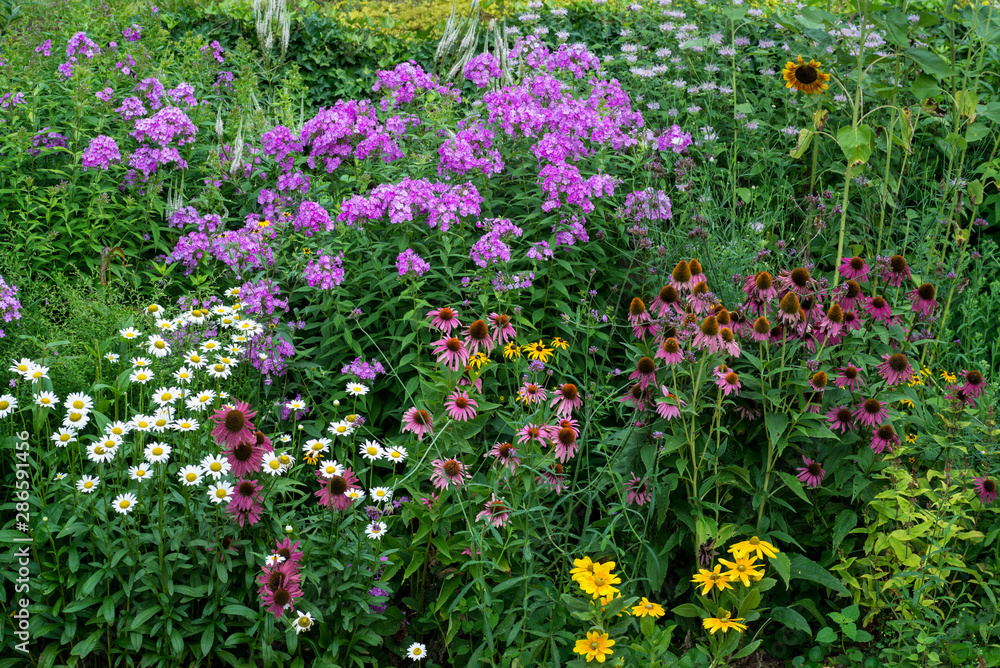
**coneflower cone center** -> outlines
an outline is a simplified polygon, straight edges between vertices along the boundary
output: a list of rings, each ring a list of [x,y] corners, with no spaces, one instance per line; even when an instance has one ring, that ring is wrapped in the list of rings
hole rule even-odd
[[[637,400],[642,397],[642,387],[639,385],[635,385],[631,391],[631,397]]]
[[[253,449],[249,443],[241,443],[233,450],[233,456],[239,461],[243,462],[247,461],[252,457]]]
[[[630,304],[630,314],[637,317],[643,314],[646,310],[645,304],[640,298],[634,298]]]
[[[692,275],[702,274],[703,270],[702,266],[697,259],[691,259],[688,264]]]
[[[459,408],[466,408],[468,405],[468,400],[464,397],[460,396],[455,399],[455,405]]]
[[[725,343],[730,343],[734,342],[735,338],[733,334],[732,330],[727,327],[720,328],[720,336]]]
[[[444,321],[450,320],[454,317],[454,313],[449,307],[445,307],[439,310],[438,318]]]
[[[707,336],[716,336],[719,331],[719,324],[717,318],[714,316],[709,316],[702,322],[701,329],[702,333]]]
[[[659,291],[659,297],[662,302],[669,304],[676,302],[679,296],[676,290],[671,285],[666,285]]]
[[[788,293],[780,302],[779,307],[782,312],[788,315],[797,315],[801,308],[800,303],[797,297],[794,293]]]
[[[877,296],[872,299],[872,306],[877,309],[881,309],[885,307],[886,303],[883,297]]]
[[[890,356],[888,362],[890,368],[897,372],[903,372],[907,367],[909,363],[905,355],[898,353]]]
[[[679,352],[680,349],[679,344],[675,338],[669,338],[664,341],[663,346],[663,350],[667,353],[673,354]]]
[[[811,475],[815,476],[819,476],[822,472],[822,468],[820,464],[815,461],[808,466],[808,470]]]
[[[638,360],[637,369],[640,373],[644,374],[648,374],[652,373],[655,369],[655,365],[652,359],[648,357],[643,357]]]
[[[904,272],[907,267],[907,263],[903,257],[899,255],[893,255],[889,261],[889,265],[892,271],[898,274]]]
[[[505,327],[509,322],[509,317],[505,315],[498,315],[497,320],[497,324],[501,327]]]
[[[246,481],[239,485],[239,493],[243,496],[252,496],[255,490],[255,487],[253,483]]]
[[[562,475],[564,470],[562,465],[558,463],[555,466],[554,470],[557,475]]]
[[[796,69],[795,76],[798,81],[804,84],[809,84],[813,83],[817,80],[818,76],[817,70],[811,66],[807,65],[804,65]]]
[[[895,433],[893,427],[889,425],[884,425],[878,428],[877,433],[878,437],[884,440],[888,440],[894,437]]]
[[[282,548],[277,551],[277,554],[287,560],[291,558],[291,553],[289,548]]]
[[[418,424],[423,425],[427,425],[429,422],[429,414],[424,410],[419,410],[414,414],[414,419]]]
[[[770,330],[770,324],[765,317],[759,317],[755,322],[753,327],[755,332],[760,335],[768,334]]]
[[[450,477],[455,477],[460,473],[461,469],[461,465],[457,461],[453,460],[449,460],[444,464],[443,469],[446,475]]]
[[[347,480],[342,476],[335,476],[330,480],[329,487],[330,493],[338,496],[344,494],[348,488]]]
[[[969,371],[966,376],[966,381],[970,384],[975,385],[979,385],[982,381],[982,375],[977,371]]]
[[[702,281],[697,283],[693,289],[693,295],[703,295],[708,293],[708,287],[706,281]]]
[[[792,281],[797,287],[803,288],[808,285],[810,278],[810,274],[808,270],[800,267],[793,270],[790,275]]]
[[[720,308],[719,312],[715,314],[719,325],[724,327],[729,325],[731,323],[731,319],[730,314],[728,310],[724,308]]]
[[[452,352],[458,352],[461,348],[461,342],[457,337],[452,337],[447,340],[445,345],[448,350]]]
[[[755,284],[758,290],[762,291],[771,288],[773,281],[772,277],[767,271],[762,271],[755,277]]]
[[[837,420],[844,422],[849,422],[852,417],[852,412],[847,408],[842,408],[837,411]]]
[[[244,428],[246,421],[242,411],[236,409],[232,409],[225,414],[224,424],[227,430],[231,432],[240,432]]]
[[[851,280],[847,282],[847,289],[845,295],[848,299],[853,299],[859,296],[861,292],[860,285],[855,281]]]
[[[850,266],[852,270],[858,271],[862,270],[864,266],[864,260],[859,257],[855,257],[850,260]]]
[[[844,369],[843,374],[847,379],[852,380],[856,378],[858,374],[858,370],[853,366],[849,366]]]
[[[827,373],[820,371],[813,375],[812,381],[814,386],[818,388],[822,388],[826,386],[828,381]]]
[[[470,325],[469,332],[470,338],[479,341],[485,340],[488,336],[488,327],[485,321],[480,319],[475,321]]]
[[[692,278],[692,271],[690,266],[686,261],[682,260],[677,263],[672,273],[672,278],[679,283],[687,283]]]
[[[509,457],[511,453],[512,447],[510,443],[504,443],[498,450],[500,457],[505,458]]]
[[[268,589],[273,592],[281,588],[284,582],[284,574],[280,572],[274,572],[269,575],[268,581]]]
[[[578,396],[578,389],[574,384],[570,383],[565,383],[562,389],[562,394],[564,398],[571,401],[575,400]],[[643,362],[640,360],[640,364]],[[650,365],[652,362],[650,359]],[[647,358],[641,358],[644,359],[649,359]]]
[[[273,597],[274,603],[283,607],[289,603],[291,599],[290,594],[284,589],[279,589],[273,593]]]
[[[562,427],[558,433],[558,439],[562,444],[567,446],[573,444],[576,439],[575,431],[571,428],[567,427]]]
[[[267,437],[259,430],[255,432],[256,444],[259,445],[263,445]]]
[[[924,300],[933,300],[936,294],[936,290],[934,286],[928,283],[924,283],[917,289],[917,293],[920,298]]]
[[[881,410],[881,403],[876,399],[867,399],[864,404],[863,407],[865,411],[870,414],[878,414]]]
[[[995,482],[991,479],[986,479],[983,483],[983,488],[986,493],[992,494],[997,492],[997,486]]]
[[[726,383],[730,385],[736,385],[739,381],[738,375],[734,372],[729,372],[725,377]]]
[[[841,324],[844,319],[844,315],[843,311],[839,305],[835,304],[828,310],[827,317],[832,323]]]

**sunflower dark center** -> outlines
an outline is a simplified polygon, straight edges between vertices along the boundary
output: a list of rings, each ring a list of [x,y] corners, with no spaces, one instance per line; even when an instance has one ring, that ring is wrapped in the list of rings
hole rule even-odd
[[[844,318],[844,314],[842,309],[838,304],[834,304],[829,310],[827,314],[828,320],[834,323],[839,324],[843,323]]]
[[[239,494],[242,496],[246,496],[248,497],[253,495],[256,489],[254,483],[247,481],[245,481],[239,484]]]
[[[682,260],[677,263],[672,273],[673,280],[679,283],[687,283],[692,278],[692,270],[689,264],[686,261]]]
[[[917,289],[917,293],[920,298],[924,300],[932,300],[935,298],[936,292],[935,286],[928,283],[924,283]]]
[[[461,348],[461,341],[455,337],[450,337],[446,342],[445,347],[451,352],[458,352]]]
[[[889,263],[890,269],[895,273],[899,274],[904,272],[907,268],[907,264],[904,258],[900,255],[894,255],[890,258]]]
[[[565,383],[562,388],[562,395],[564,399],[571,401],[575,400],[578,396],[578,389],[574,384],[570,383]],[[648,359],[647,357],[642,359]]]
[[[793,293],[789,292],[781,301],[779,307],[782,312],[787,315],[796,315],[800,312],[801,306],[798,297]]]
[[[820,464],[816,462],[812,462],[808,467],[808,470],[811,476],[820,476],[822,473],[822,468]]]
[[[890,356],[888,360],[888,364],[890,368],[897,372],[903,372],[909,365],[907,357],[903,354],[898,353]]]
[[[878,428],[877,432],[878,438],[884,440],[888,440],[892,439],[895,435],[894,428],[890,425],[883,425]]]
[[[678,300],[679,296],[675,288],[669,285],[667,285],[660,289],[659,296],[660,300],[666,304],[670,304],[674,303]]]
[[[225,427],[229,432],[239,432],[243,430],[246,422],[244,414],[240,410],[232,409],[226,413],[224,421]]]
[[[836,414],[838,421],[843,422],[850,422],[852,418],[852,411],[848,408],[844,407],[839,409]]]
[[[641,299],[637,298],[633,298],[630,304],[629,310],[631,315],[637,317],[642,315],[646,310],[645,304]]]
[[[718,335],[719,329],[719,324],[717,318],[714,316],[708,316],[703,322],[701,326],[701,331],[704,335],[712,337]]]
[[[346,480],[343,476],[335,476],[330,479],[329,487],[330,493],[338,496],[344,494],[348,488],[348,484]]]
[[[720,333],[719,335],[725,343],[731,343],[734,341],[734,337],[733,333],[731,329],[727,327],[720,328]]]
[[[826,373],[822,371],[818,371],[812,378],[812,383],[814,387],[819,388],[823,388],[827,385],[828,381],[828,377]]]
[[[479,319],[472,323],[469,328],[469,335],[473,340],[482,341],[488,337],[488,327],[485,321]]]
[[[881,403],[876,399],[872,398],[865,401],[863,408],[866,413],[873,414],[878,414],[881,410]]]
[[[768,290],[773,285],[773,279],[770,273],[762,271],[755,277],[755,284],[758,290]]]
[[[810,280],[810,272],[806,269],[801,267],[793,270],[790,275],[791,281],[797,286],[804,289],[808,284]]]
[[[813,83],[817,80],[818,76],[817,70],[813,67],[808,65],[804,65],[797,68],[795,72],[795,78],[800,82],[807,85]]]
[[[571,428],[567,427],[562,427],[558,433],[558,439],[563,445],[568,446],[574,443],[576,439],[575,431]]]
[[[678,341],[674,338],[667,338],[663,344],[663,349],[666,353],[670,354],[674,354],[680,351],[680,347]]]
[[[760,335],[766,335],[770,330],[770,324],[765,317],[759,317],[754,323],[753,327],[755,332]]]
[[[461,467],[460,463],[455,460],[449,460],[444,464],[443,469],[445,473],[448,477],[454,477],[458,475],[461,471]]]
[[[454,313],[449,307],[445,307],[439,310],[438,318],[443,321],[448,321],[454,318]]]
[[[970,371],[966,374],[966,382],[972,385],[980,385],[983,380],[982,374],[979,372],[974,370]]]
[[[652,359],[648,357],[643,357],[638,360],[637,365],[637,369],[640,373],[645,374],[651,374],[655,369],[655,365]]]
[[[275,604],[283,607],[289,603],[291,599],[290,595],[287,590],[283,589],[279,589],[273,593],[273,600]]]
[[[233,452],[233,455],[238,461],[243,462],[247,461],[253,456],[253,447],[248,443],[239,443]]]

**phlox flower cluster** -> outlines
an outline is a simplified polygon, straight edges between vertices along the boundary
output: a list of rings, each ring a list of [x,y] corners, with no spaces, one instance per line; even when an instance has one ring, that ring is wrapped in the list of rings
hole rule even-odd
[[[362,220],[378,220],[387,215],[390,223],[395,224],[413,220],[418,215],[425,215],[428,226],[446,231],[462,217],[479,217],[480,205],[484,200],[472,183],[453,185],[429,182],[425,179],[404,179],[398,183],[377,185],[368,197],[356,195],[344,200],[338,220],[352,226]]]
[[[164,107],[151,117],[137,120],[132,135],[137,141],[149,140],[163,148],[172,143],[181,146],[194,140],[197,129],[183,110],[177,107]]]
[[[426,73],[416,62],[412,61],[400,63],[392,70],[379,70],[376,74],[377,80],[372,89],[373,93],[383,91],[383,98],[380,104],[382,111],[386,112],[413,101],[419,91],[434,91],[457,102],[462,99],[459,91],[447,85],[442,85],[436,75]]]
[[[628,220],[645,221],[667,220],[672,219],[671,202],[668,196],[662,191],[650,187],[643,190],[628,193],[622,213],[622,217]]]
[[[509,246],[504,242],[505,238],[523,236],[523,230],[515,225],[509,220],[505,218],[494,218],[477,222],[477,227],[486,227],[488,231],[472,246],[469,256],[480,268],[485,268],[492,264],[509,262],[511,258],[511,252]]]
[[[308,152],[306,162],[313,170],[321,162],[328,174],[334,172],[345,158],[350,157],[360,160],[376,155],[387,163],[405,156],[397,143],[397,138],[405,136],[407,124],[418,124],[420,120],[410,117],[393,116],[384,123],[377,116],[376,111],[369,101],[339,100],[332,107],[321,109],[317,115],[305,123],[298,137],[302,153]],[[280,143],[270,148],[278,148]]]
[[[0,318],[2,318],[3,322],[8,323],[21,318],[20,308],[21,304],[17,296],[19,289],[16,285],[8,284],[1,275],[0,278]],[[5,336],[3,329],[0,329],[0,339]]]
[[[486,177],[501,173],[504,168],[504,162],[499,151],[492,149],[494,134],[482,121],[475,121],[464,128],[461,122],[457,133],[443,141],[438,150],[439,157],[438,175],[445,178],[445,172],[464,175],[473,170],[478,170]]]
[[[334,225],[326,209],[317,203],[309,201],[304,201],[300,205],[294,219],[293,226],[296,232],[301,231],[306,237],[310,237],[315,233],[322,231],[333,231]]]
[[[66,147],[67,137],[57,132],[53,131],[47,126],[33,137],[32,142],[33,149],[29,149],[29,153],[33,156],[38,156],[43,148],[48,149],[61,148]]]
[[[251,315],[271,316],[276,310],[280,309],[284,312],[288,312],[288,299],[279,299],[280,289],[275,280],[263,278],[255,281],[249,281],[240,286],[239,295],[242,306],[242,310]]]
[[[691,134],[682,130],[676,123],[656,139],[658,151],[671,151],[678,154],[685,153],[687,149],[693,142]]]
[[[309,262],[303,270],[303,274],[309,286],[318,288],[322,290],[330,290],[339,285],[343,282],[345,274],[343,267],[343,251],[336,255],[328,254],[321,249],[314,259]]]
[[[105,170],[110,168],[111,163],[121,161],[121,155],[118,147],[115,141],[112,137],[105,135],[99,135],[90,141],[87,149],[83,152],[82,159],[82,165],[85,171],[89,168],[93,167]]]
[[[430,269],[430,265],[412,250],[408,248],[397,256],[396,265],[399,276],[404,276],[410,273],[414,273],[419,277],[423,275],[426,271]]]
[[[491,80],[498,80],[502,76],[502,72],[499,59],[494,55],[488,52],[485,52],[474,57],[467,62],[463,69],[463,74],[465,78],[473,83],[479,88],[485,88]]]
[[[576,79],[582,79],[590,72],[597,72],[600,68],[600,62],[598,58],[587,50],[586,45],[581,43],[571,44],[560,44],[553,53],[535,34],[523,37],[518,37],[510,52],[511,58],[520,58],[527,65],[533,69],[553,72],[561,70],[568,72]]]
[[[373,381],[380,374],[384,374],[385,370],[382,364],[378,361],[373,359],[371,362],[365,361],[362,357],[358,357],[350,364],[344,366],[341,371],[342,375],[352,374],[362,381]]]

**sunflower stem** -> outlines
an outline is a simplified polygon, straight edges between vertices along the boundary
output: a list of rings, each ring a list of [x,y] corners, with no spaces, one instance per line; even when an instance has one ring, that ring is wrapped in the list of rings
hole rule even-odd
[[[838,243],[837,257],[834,266],[839,266],[842,261],[848,203],[850,184],[851,181],[850,176],[851,170],[849,165],[845,173],[844,193],[841,208],[842,208]],[[833,287],[835,288],[839,285],[840,272],[836,271],[834,275]]]

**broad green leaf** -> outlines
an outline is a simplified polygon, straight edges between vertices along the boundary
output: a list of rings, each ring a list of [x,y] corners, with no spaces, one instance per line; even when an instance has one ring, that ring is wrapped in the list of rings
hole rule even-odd
[[[874,148],[874,133],[868,125],[863,125],[856,127],[846,126],[837,131],[837,141],[842,150],[849,165],[867,162]]]
[[[799,554],[795,554],[790,558],[791,572],[791,578],[811,581],[824,586],[846,596],[850,595],[848,591],[840,581],[820,565]]]
[[[832,543],[832,549],[836,550],[847,535],[857,525],[857,514],[851,510],[843,510],[838,514],[834,523],[834,529]]]
[[[785,607],[773,607],[769,614],[771,618],[781,623],[787,627],[804,631],[811,636],[811,629],[806,619],[799,613],[791,608]]]
[[[951,77],[955,74],[950,65],[940,56],[932,52],[925,50],[913,48],[909,48],[904,51],[905,55],[910,58],[919,65],[921,69],[939,79]]]

